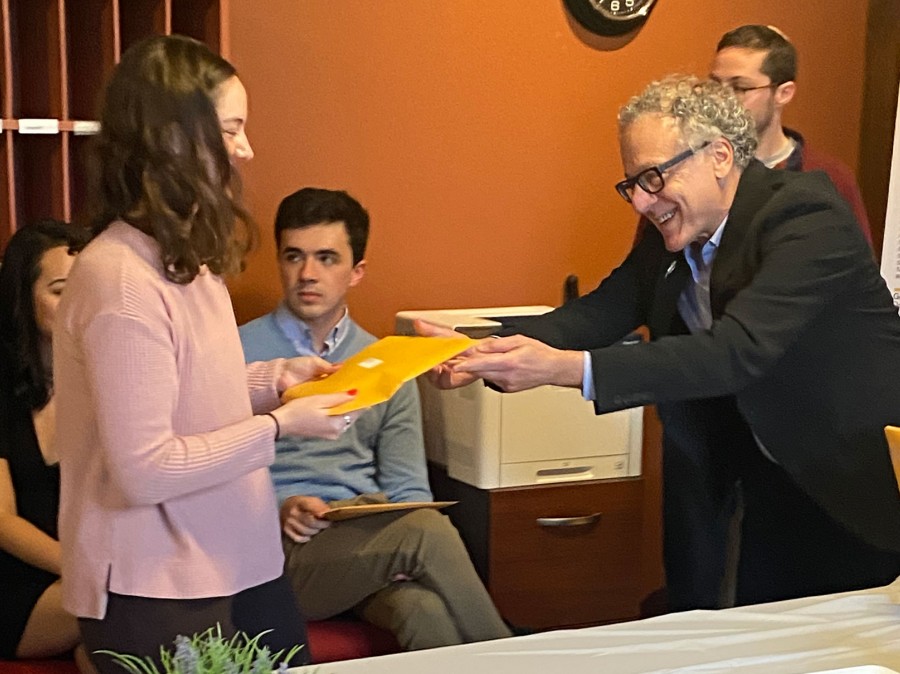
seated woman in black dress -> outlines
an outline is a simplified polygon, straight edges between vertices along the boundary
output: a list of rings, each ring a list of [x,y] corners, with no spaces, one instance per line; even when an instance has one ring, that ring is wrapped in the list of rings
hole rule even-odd
[[[85,654],[78,649],[79,635],[76,618],[63,610],[60,598],[60,547],[57,534],[59,494],[59,466],[53,453],[54,415],[52,384],[51,328],[57,305],[76,252],[87,240],[82,230],[58,221],[42,221],[17,231],[8,242],[0,269],[0,596],[4,597],[0,618],[0,659],[49,657],[75,650],[76,659],[82,672],[92,671]]]

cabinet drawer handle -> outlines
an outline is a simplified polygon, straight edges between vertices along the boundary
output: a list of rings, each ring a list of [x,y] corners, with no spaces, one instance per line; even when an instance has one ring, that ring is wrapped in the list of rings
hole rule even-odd
[[[601,518],[602,513],[598,512],[591,515],[578,516],[572,517],[540,517],[536,519],[537,524],[544,527],[559,527],[582,526],[594,524]]]

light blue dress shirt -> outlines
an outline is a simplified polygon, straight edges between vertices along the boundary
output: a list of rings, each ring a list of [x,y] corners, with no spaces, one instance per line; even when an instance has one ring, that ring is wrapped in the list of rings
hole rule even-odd
[[[711,237],[698,249],[695,244],[690,244],[682,251],[691,270],[692,278],[679,297],[677,306],[683,320],[692,334],[710,329],[712,322],[709,281],[711,268],[717,252],[727,220],[726,216]],[[588,351],[583,351],[583,372],[582,395],[587,400],[592,401],[595,397],[591,356]]]
[[[299,356],[318,356],[323,358],[337,349],[345,339],[349,331],[349,314],[346,308],[342,317],[326,337],[321,353],[315,349],[310,328],[287,307],[283,300],[276,309],[273,315],[276,324],[285,337],[291,342]]]

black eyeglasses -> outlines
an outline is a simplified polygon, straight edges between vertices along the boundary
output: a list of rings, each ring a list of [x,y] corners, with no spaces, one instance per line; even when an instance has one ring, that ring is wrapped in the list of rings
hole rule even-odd
[[[631,203],[635,187],[639,186],[643,191],[649,194],[655,194],[661,191],[665,186],[663,172],[684,161],[710,144],[710,140],[695,149],[689,148],[666,162],[645,169],[634,176],[619,182],[615,186],[618,193],[626,202]]]
[[[733,84],[730,85],[732,89],[736,95],[741,96],[751,91],[763,89],[776,88],[781,85],[774,83],[771,83],[763,85],[748,87],[746,87]]]

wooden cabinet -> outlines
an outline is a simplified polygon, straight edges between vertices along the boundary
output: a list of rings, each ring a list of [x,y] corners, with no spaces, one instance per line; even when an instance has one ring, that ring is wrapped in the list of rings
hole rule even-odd
[[[482,490],[450,478],[442,468],[430,466],[430,478],[436,499],[460,501],[447,511],[465,541],[477,569],[504,618],[518,626],[539,629],[588,625],[637,618],[641,611],[644,486],[643,478],[576,482]]]
[[[72,221],[84,205],[85,191],[83,155],[88,136],[96,131],[96,106],[104,81],[124,50],[137,40],[152,34],[182,33],[204,41],[215,50],[227,55],[227,0],[0,0],[0,175],[0,250],[18,226],[47,216]]]

